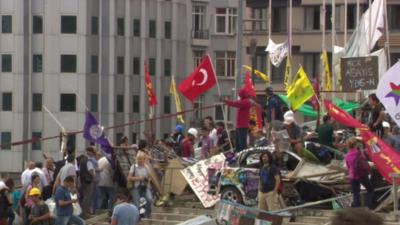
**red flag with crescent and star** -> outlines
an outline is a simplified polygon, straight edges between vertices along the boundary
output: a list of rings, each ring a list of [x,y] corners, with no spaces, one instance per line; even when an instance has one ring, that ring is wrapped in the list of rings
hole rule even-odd
[[[188,99],[192,102],[200,95],[204,93],[214,86],[217,82],[216,77],[211,60],[209,55],[206,55],[202,60],[198,67],[180,84],[178,88],[181,93]]]
[[[150,106],[154,106],[158,104],[157,99],[154,93],[154,91],[151,80],[147,63],[144,64],[145,74],[145,81],[148,97],[148,101]]]

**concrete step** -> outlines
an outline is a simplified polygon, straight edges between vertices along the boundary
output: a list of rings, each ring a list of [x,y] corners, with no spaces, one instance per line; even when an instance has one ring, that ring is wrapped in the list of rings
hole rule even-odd
[[[215,215],[215,211],[212,209],[205,209],[193,208],[175,207],[154,207],[152,210],[152,212],[157,213],[167,213],[180,214],[197,216],[198,215]]]
[[[157,220],[180,221],[185,221],[193,218],[194,217],[196,216],[192,215],[185,214],[167,213],[154,213],[152,212],[150,220],[151,219]]]

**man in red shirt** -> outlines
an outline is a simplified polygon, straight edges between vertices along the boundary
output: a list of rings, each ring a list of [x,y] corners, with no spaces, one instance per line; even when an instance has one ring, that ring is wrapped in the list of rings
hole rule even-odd
[[[189,157],[194,157],[194,151],[193,147],[196,136],[197,138],[198,132],[195,128],[191,128],[188,130],[188,134],[186,138],[182,141],[181,145],[182,157],[186,157],[191,158]]]
[[[250,109],[253,105],[257,104],[252,100],[251,100],[249,95],[245,88],[241,88],[243,89],[240,89],[238,94],[240,98],[239,100],[229,100],[223,99],[223,102],[229,106],[233,107],[238,108],[237,114],[236,117],[236,151],[238,152],[242,150],[247,148],[247,139],[249,124],[250,113]]]

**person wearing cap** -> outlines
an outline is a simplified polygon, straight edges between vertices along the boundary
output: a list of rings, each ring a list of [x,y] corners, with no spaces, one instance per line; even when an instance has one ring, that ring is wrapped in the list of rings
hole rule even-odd
[[[382,122],[383,130],[383,136],[382,138],[385,143],[394,149],[400,150],[399,148],[400,146],[400,140],[393,135],[391,131],[391,127],[389,122],[385,121]]]
[[[303,144],[301,128],[297,125],[295,120],[293,111],[287,111],[284,115],[284,123],[283,121],[286,130],[287,130],[289,137],[291,146],[293,151],[300,156],[302,155]]]
[[[184,131],[184,127],[182,125],[178,124],[179,125],[176,125],[174,133],[171,136],[174,142],[174,149],[177,155],[180,156],[181,156],[181,151],[180,146],[185,137],[183,133]]]
[[[272,87],[267,87],[265,90],[267,98],[266,104],[264,105],[264,109],[265,115],[264,120],[267,131],[268,137],[270,137],[270,133],[272,128],[271,126],[271,122],[275,120],[283,121],[283,114],[280,102],[278,98],[280,98],[279,97],[275,95]]]
[[[198,132],[196,128],[190,128],[188,131],[187,137],[182,141],[181,146],[182,153],[182,157],[186,157],[190,158],[194,157],[194,147],[193,149],[194,142],[198,135]]]
[[[53,224],[50,215],[49,209],[47,205],[41,200],[41,191],[37,188],[32,188],[29,193],[29,197],[33,200],[33,206],[30,213],[29,220],[31,225],[48,225]]]

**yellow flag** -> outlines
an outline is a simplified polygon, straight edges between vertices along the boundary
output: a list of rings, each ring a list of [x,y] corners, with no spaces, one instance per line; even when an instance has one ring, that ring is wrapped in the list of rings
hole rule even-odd
[[[289,87],[290,74],[291,66],[291,62],[290,57],[287,57],[286,62],[285,71],[284,82],[285,90],[287,91]]]
[[[298,109],[315,94],[314,91],[313,87],[302,67],[301,66],[295,78],[292,82],[288,88],[287,93],[288,99],[293,110],[297,110]]]
[[[270,82],[270,79],[268,75],[258,70],[254,70],[255,75],[257,76],[264,81],[268,83]],[[244,68],[250,71],[252,71],[252,67],[245,65],[243,65]]]
[[[324,84],[325,91],[331,91],[332,89],[332,79],[329,67],[328,56],[326,51],[325,51],[321,54],[321,58],[323,62],[324,70],[325,86]]]
[[[182,108],[181,103],[179,96],[179,95],[176,90],[176,86],[174,76],[171,76],[170,90],[169,91],[172,96],[174,96],[175,100],[175,104],[177,113],[182,112]],[[178,114],[180,115],[177,115],[177,120],[181,123],[185,123],[184,119],[182,114]]]

